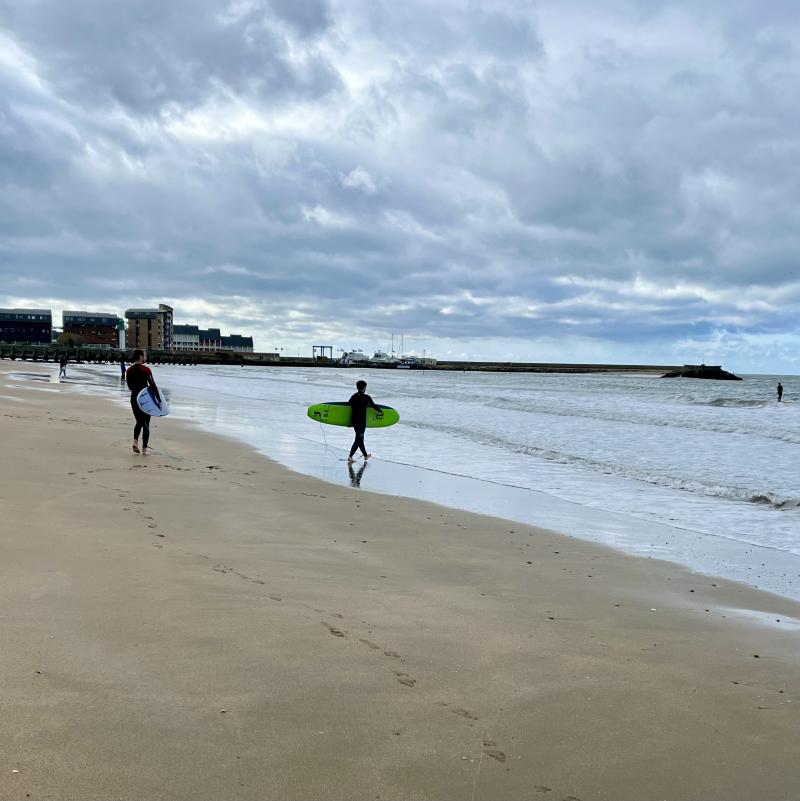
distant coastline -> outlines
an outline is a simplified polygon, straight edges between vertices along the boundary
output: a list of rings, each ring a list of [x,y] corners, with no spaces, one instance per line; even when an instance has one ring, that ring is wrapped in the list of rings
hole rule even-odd
[[[417,368],[428,370],[455,371],[554,373],[592,373],[615,372],[662,373],[681,369],[681,365],[560,363],[517,362],[501,361],[445,361],[439,360],[436,365]],[[338,361],[322,357],[284,357],[276,358],[275,354],[218,351],[214,352],[191,352],[151,351],[147,359],[154,364],[169,364],[193,366],[210,365],[260,366],[279,367],[317,367],[322,368],[341,367]],[[82,348],[58,346],[40,346],[1,344],[0,349],[0,359],[44,362],[57,361],[62,355],[77,363],[118,363],[123,360],[128,360],[129,352],[111,348]],[[392,369],[394,365],[359,364],[360,369]]]

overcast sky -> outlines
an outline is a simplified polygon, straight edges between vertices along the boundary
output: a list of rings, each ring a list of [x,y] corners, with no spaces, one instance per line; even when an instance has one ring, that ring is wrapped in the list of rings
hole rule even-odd
[[[175,307],[176,320],[254,335],[257,349],[308,353],[312,344],[387,350],[392,332],[404,335],[405,350],[447,358],[672,363],[706,361],[744,372],[800,372],[800,8],[795,0],[744,2],[449,0],[0,0],[0,306],[28,306],[109,311],[165,302]]]

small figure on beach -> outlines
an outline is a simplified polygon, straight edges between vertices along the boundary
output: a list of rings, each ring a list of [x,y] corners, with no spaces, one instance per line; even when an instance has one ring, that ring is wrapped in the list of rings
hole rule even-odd
[[[782,402],[783,389],[782,384],[779,382],[777,385],[777,392],[778,402]]]
[[[371,455],[365,450],[364,435],[366,427],[367,408],[372,407],[381,417],[383,413],[370,396],[365,393],[367,383],[360,379],[356,384],[357,392],[348,400],[352,410],[351,423],[355,436],[348,458],[348,463],[352,463],[357,449],[362,452],[365,462]]]
[[[131,406],[136,423],[134,428],[134,432],[132,448],[135,453],[140,453],[138,442],[140,432],[143,436],[141,454],[147,455],[150,432],[150,424],[151,416],[140,409],[137,399],[138,394],[146,387],[150,388],[159,405],[161,400],[152,372],[146,365],[146,352],[140,349],[135,349],[132,355],[133,362],[126,372],[126,381],[131,393]]]
[[[126,376],[126,366],[125,359],[121,357],[120,364],[121,376],[121,380],[124,380]]]
[[[64,355],[60,357],[59,363],[60,367],[59,372],[59,379],[66,378],[66,370],[68,362],[68,356]]]

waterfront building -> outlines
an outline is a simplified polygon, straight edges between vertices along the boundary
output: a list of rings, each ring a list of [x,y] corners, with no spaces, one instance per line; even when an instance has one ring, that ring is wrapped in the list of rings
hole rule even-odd
[[[173,328],[173,347],[175,350],[188,351],[196,351],[200,349],[199,342],[199,327],[196,325],[175,324]]]
[[[173,346],[175,350],[188,351],[216,351],[253,352],[253,338],[238,334],[222,335],[221,330],[217,328],[201,329],[196,325],[174,325],[174,331]]]
[[[114,314],[80,311],[63,311],[63,333],[80,337],[82,344],[93,345],[115,348],[119,345],[118,326],[118,316]]]
[[[174,345],[173,338],[173,308],[165,304],[159,304],[158,309],[129,309],[125,311],[125,317],[128,322],[127,330],[126,343],[128,349],[138,348],[156,350],[172,350]]]
[[[199,335],[200,349],[207,351],[222,350],[222,337],[221,330],[217,328],[210,328],[208,329],[200,329],[198,333]]]
[[[9,343],[20,343],[50,345],[52,338],[52,313],[50,309],[0,308],[0,342]]]
[[[253,352],[253,337],[245,336],[238,334],[231,334],[222,338],[222,349],[227,351],[242,352]]]

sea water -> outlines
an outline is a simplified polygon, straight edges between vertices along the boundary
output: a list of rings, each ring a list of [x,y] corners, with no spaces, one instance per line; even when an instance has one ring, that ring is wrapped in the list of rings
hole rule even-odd
[[[783,378],[784,403],[776,402],[777,376],[749,376],[740,382],[663,378],[642,374],[555,374],[416,371],[390,369],[209,367],[155,366],[156,381],[169,392],[172,415],[249,444],[294,470],[367,489],[410,496],[533,524],[618,547],[628,552],[674,560],[693,568],[739,580],[800,599],[800,401],[800,378]],[[311,403],[347,400],[358,378],[364,378],[375,401],[398,408],[402,422],[391,428],[366,431],[367,448],[376,455],[367,465],[345,463],[353,431],[315,423],[304,412]],[[119,381],[113,367],[90,367],[84,373],[109,388]]]

